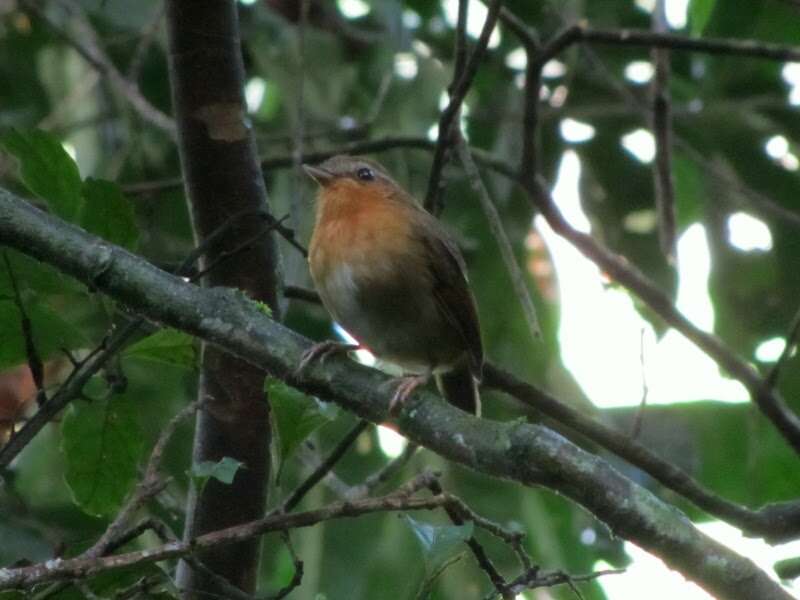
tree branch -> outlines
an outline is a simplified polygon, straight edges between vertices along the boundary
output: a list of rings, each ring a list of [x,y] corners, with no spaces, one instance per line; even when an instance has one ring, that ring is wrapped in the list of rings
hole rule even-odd
[[[525,276],[515,257],[513,247],[507,235],[499,213],[482,179],[468,146],[459,133],[454,143],[456,152],[467,176],[472,189],[476,192],[491,232],[499,248],[502,259],[507,271],[533,340],[541,337],[541,330],[536,310],[527,285]]]
[[[617,29],[609,30],[592,28],[585,24],[574,24],[568,26],[543,45],[537,61],[539,67],[571,45],[578,42],[586,42],[613,45],[652,48],[660,48],[698,52],[715,55],[730,55],[781,61],[800,61],[800,47],[743,39],[701,38],[675,34],[632,29]]]
[[[420,392],[411,395],[395,424],[404,435],[451,460],[494,477],[511,479],[526,485],[546,485],[587,508],[618,534],[656,555],[713,594],[729,600],[775,599],[788,600],[792,597],[751,562],[698,531],[684,515],[620,474],[603,460],[584,451],[544,426],[515,422],[502,423],[479,419],[453,408],[432,393]],[[0,242],[54,266],[122,302],[149,319],[192,333],[310,393],[334,400],[346,409],[374,422],[386,421],[392,392],[385,375],[342,358],[333,357],[324,364],[311,364],[299,377],[293,373],[310,341],[267,317],[256,304],[237,291],[220,288],[201,289],[156,268],[145,261],[33,207],[5,191],[0,191]],[[72,575],[75,564],[66,560],[50,569],[0,571],[0,585],[9,588],[34,578],[55,579]],[[147,558],[158,561],[187,551],[189,542],[169,544]],[[86,574],[106,563],[123,566],[133,560],[131,555],[122,555],[80,565]],[[281,516],[280,529],[312,523],[309,513]],[[193,548],[218,543],[216,533],[195,538]],[[246,531],[237,528],[226,540],[237,541]],[[346,515],[351,503],[338,508]]]
[[[135,82],[127,78],[120,72],[102,49],[96,33],[77,5],[70,0],[60,0],[71,16],[75,17],[75,22],[79,32],[78,36],[72,35],[51,19],[43,9],[34,0],[24,0],[24,7],[44,21],[55,33],[76,50],[87,63],[99,73],[107,77],[113,88],[123,95],[134,109],[144,120],[174,136],[175,132],[175,123],[173,119],[151,104],[141,93]]]
[[[463,102],[472,84],[480,62],[483,57],[498,18],[502,2],[501,0],[492,0],[481,33],[474,49],[466,61],[457,62],[457,66],[463,65],[462,72],[454,72],[454,78],[449,91],[450,98],[447,106],[440,116],[438,132],[438,138],[429,177],[428,187],[424,203],[426,209],[435,214],[441,213],[441,183],[442,171],[446,163],[446,154],[453,141],[454,128],[458,127],[457,119]]]
[[[651,86],[653,101],[652,126],[656,149],[654,164],[654,195],[659,228],[659,239],[662,251],[670,265],[674,264],[676,257],[676,226],[674,185],[672,171],[672,125],[669,83],[671,66],[669,50],[662,48],[652,48],[651,53],[655,74]],[[665,0],[658,0],[652,18],[653,32],[664,33],[667,29],[665,6]]]
[[[788,502],[768,504],[757,510],[752,510],[721,497],[708,490],[684,471],[653,453],[630,436],[616,430],[561,401],[535,386],[520,380],[488,361],[484,367],[484,386],[500,390],[615,454],[632,465],[642,470],[666,487],[679,494],[709,514],[734,525],[751,535],[763,537],[768,543],[781,543],[800,537],[800,502]],[[314,290],[295,287],[291,297],[318,304],[322,303]],[[800,328],[800,309],[790,328],[790,341]],[[360,497],[367,494],[361,490],[363,485],[353,489],[361,492],[352,497]]]

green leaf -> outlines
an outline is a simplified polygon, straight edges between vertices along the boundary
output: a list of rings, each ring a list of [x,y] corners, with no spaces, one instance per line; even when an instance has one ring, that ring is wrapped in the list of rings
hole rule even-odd
[[[430,575],[434,573],[454,555],[460,545],[468,540],[473,534],[474,526],[471,521],[463,525],[436,526],[416,520],[406,515],[405,519],[415,536],[423,553],[425,564],[426,573]]]
[[[135,248],[138,239],[138,235],[133,208],[130,202],[116,183],[97,179],[87,178],[83,185],[83,193],[84,201],[80,214],[79,223],[84,229],[113,243],[131,250]]]
[[[205,461],[192,465],[189,475],[195,482],[198,487],[202,489],[208,480],[212,478],[217,480],[224,484],[229,485],[233,482],[235,476],[238,471],[245,464],[240,461],[226,456],[216,462],[212,461]]]
[[[162,329],[138,341],[127,348],[122,355],[126,357],[138,358],[192,369],[196,364],[197,358],[192,336],[183,332],[173,329]]]
[[[692,0],[689,7],[689,20],[691,33],[698,36],[702,34],[713,12],[716,0]]]
[[[62,318],[59,314],[43,304],[23,298],[25,310],[31,323],[33,341],[40,358],[45,360],[63,348],[72,349],[83,346],[88,342],[81,330]],[[27,363],[27,358],[19,311],[14,301],[4,297],[0,302],[0,357],[0,369]]]
[[[22,131],[13,129],[0,138],[0,143],[19,161],[21,178],[30,191],[47,202],[53,213],[66,220],[74,221],[78,214],[82,200],[80,175],[76,164],[56,138],[50,134],[39,130]]]
[[[143,437],[137,416],[138,412],[137,401],[123,394],[87,402],[81,401],[73,403],[68,410],[62,424],[62,447],[67,463],[66,480],[76,503],[87,514],[102,516],[113,514],[120,506],[136,480],[138,463],[143,451]]]
[[[48,295],[61,295],[81,289],[75,280],[65,276],[50,266],[26,255],[8,248],[3,248],[1,253],[7,256],[18,287],[25,297],[25,290],[32,290]],[[0,256],[0,296],[7,297],[13,297],[13,286],[4,260]]]
[[[318,401],[287,385],[282,381],[269,377],[265,381],[264,388],[268,395],[272,411],[274,425],[279,443],[278,454],[279,467],[277,471],[279,477],[284,463],[296,448],[313,432],[333,419],[331,412],[323,408]]]

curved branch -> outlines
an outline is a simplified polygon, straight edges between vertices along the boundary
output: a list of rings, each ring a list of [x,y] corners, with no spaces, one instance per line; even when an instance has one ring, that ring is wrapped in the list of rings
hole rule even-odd
[[[697,327],[681,313],[666,294],[660,289],[642,272],[623,257],[606,248],[589,235],[572,227],[557,207],[546,185],[540,177],[524,177],[521,182],[534,205],[538,208],[553,230],[574,245],[581,253],[603,269],[610,277],[635,294],[660,316],[667,323],[678,330],[747,388],[753,401],[795,451],[800,453],[800,417],[790,408],[776,391],[769,386],[753,366],[738,356],[718,337]]]
[[[733,600],[788,600],[792,597],[753,563],[698,531],[682,513],[620,474],[604,460],[586,452],[546,427],[513,421],[504,423],[478,419],[451,407],[433,394],[420,392],[409,398],[395,424],[406,437],[431,449],[450,460],[495,477],[514,480],[525,485],[545,485],[587,508],[615,532],[659,557],[719,598]],[[342,358],[311,365],[298,377],[293,372],[310,341],[264,315],[256,303],[237,291],[221,288],[202,289],[162,271],[142,259],[39,210],[7,192],[0,190],[0,242],[52,265],[120,301],[151,320],[185,330],[280,377],[304,390],[333,400],[362,417],[378,423],[386,420],[392,391],[385,375]],[[0,587],[16,584],[8,572],[0,571]]]

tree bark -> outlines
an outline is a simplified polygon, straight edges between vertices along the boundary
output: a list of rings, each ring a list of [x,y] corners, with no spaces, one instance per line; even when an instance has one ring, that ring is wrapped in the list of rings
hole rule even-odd
[[[543,485],[579,503],[608,525],[616,535],[629,539],[722,600],[791,600],[792,596],[752,562],[698,531],[684,514],[618,472],[604,460],[585,451],[548,428],[516,421],[500,422],[479,419],[458,410],[431,393],[421,392],[410,397],[395,422],[400,433],[446,458],[493,477],[514,480],[524,485]],[[185,330],[309,392],[334,401],[361,417],[378,423],[387,421],[392,390],[385,375],[342,357],[332,357],[323,364],[313,363],[298,376],[293,374],[303,352],[310,347],[310,341],[270,318],[238,292],[222,289],[199,289],[129,253],[37,209],[0,188],[0,242],[54,266],[119,301],[150,320]],[[26,571],[0,570],[0,588],[24,576]],[[50,567],[49,581],[64,575]]]
[[[236,219],[219,240],[210,246],[201,262],[201,268],[214,264],[258,232],[261,221],[253,216],[267,208],[267,197],[248,121],[243,94],[244,71],[240,48],[236,3],[232,0],[168,0],[167,5],[170,78],[182,168],[196,242],[201,243],[235,215],[245,213],[251,216]],[[192,493],[187,508],[185,539],[262,516],[267,495],[270,433],[269,405],[262,391],[264,371],[212,346],[203,345],[199,393],[204,405],[197,418],[193,462],[217,461],[228,455],[244,463],[230,486],[211,479],[199,493]],[[240,288],[251,297],[268,304],[277,318],[280,281],[278,254],[274,238],[270,233],[236,254],[235,260],[221,262],[204,277],[204,285]],[[259,552],[259,540],[251,540],[222,549],[210,549],[199,552],[197,557],[209,568],[246,592],[255,591]],[[205,598],[215,590],[208,577],[181,562],[177,579],[185,598]]]

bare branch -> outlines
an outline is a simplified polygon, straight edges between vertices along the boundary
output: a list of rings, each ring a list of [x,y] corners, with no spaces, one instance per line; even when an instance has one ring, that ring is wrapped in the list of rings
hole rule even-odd
[[[57,391],[10,439],[0,450],[0,468],[7,466],[44,426],[48,423],[70,402],[81,394],[84,387],[92,377],[104,367],[125,345],[138,330],[141,323],[139,319],[124,326],[104,341],[95,352],[86,357],[70,375]]]
[[[361,154],[376,153],[405,148],[434,151],[437,145],[426,137],[410,136],[395,136],[391,137],[349,143],[329,150],[309,152],[302,156],[302,162],[312,164],[320,162],[337,154]],[[140,195],[151,194],[178,188],[183,184],[183,180],[178,177],[152,181],[147,181],[122,185],[123,189],[127,194]],[[483,166],[507,177],[515,178],[515,171],[503,160],[493,156],[481,149],[472,147],[471,151],[476,161]],[[266,171],[282,168],[288,168],[292,166],[294,158],[290,155],[261,159],[261,166]]]
[[[651,87],[653,100],[652,125],[656,148],[656,154],[654,162],[654,189],[659,228],[659,239],[662,251],[669,264],[674,264],[676,257],[676,226],[674,185],[672,171],[672,137],[671,106],[669,89],[670,67],[670,51],[663,48],[654,48],[651,52],[655,73]],[[653,28],[656,33],[664,33],[667,29],[665,6],[665,0],[658,0],[652,18]]]
[[[788,331],[784,348],[780,356],[768,374],[765,380],[765,387],[771,389],[776,386],[781,370],[794,350],[800,331],[800,309],[798,309],[793,318]]]
[[[614,531],[664,560],[710,592],[727,600],[777,599],[789,600],[790,596],[755,565],[697,530],[681,513],[617,472],[603,460],[586,452],[545,427],[516,421],[504,423],[475,418],[449,405],[431,393],[419,390],[410,397],[395,421],[402,434],[449,459],[492,476],[516,480],[524,485],[546,485],[590,510]],[[325,397],[374,422],[386,421],[392,396],[386,376],[341,357],[333,357],[323,365],[311,364],[298,378],[294,368],[311,343],[267,316],[241,293],[221,288],[201,289],[166,273],[127,252],[65,223],[0,189],[0,242],[42,260],[114,297],[150,319],[190,332],[307,392]],[[144,557],[138,552],[80,562],[70,561],[0,572],[0,587],[8,588],[40,581],[83,575],[144,560],[154,561],[174,557],[195,549],[237,540],[275,528],[283,529],[313,524],[331,513],[310,512],[275,516],[255,524],[196,537],[193,541],[164,545]],[[438,506],[436,499],[395,500],[379,509],[405,508],[410,509]],[[375,504],[338,504],[334,513],[347,516],[379,506]]]
[[[749,534],[764,537],[769,543],[781,543],[800,536],[800,502],[773,503],[758,510],[751,510],[723,498],[708,490],[678,467],[654,454],[649,449],[630,437],[575,409],[528,383],[522,381],[488,362],[484,369],[484,385],[501,390],[612,452],[624,460],[644,471],[660,483],[694,503],[697,507],[718,518],[733,524]]]
[[[701,38],[676,34],[630,29],[617,29],[609,30],[592,28],[585,24],[574,24],[566,27],[543,46],[537,60],[541,66],[569,46],[577,42],[587,42],[612,45],[668,49],[699,52],[708,54],[742,56],[780,61],[800,61],[800,47],[768,43],[754,40],[739,39]]]
[[[473,554],[480,568],[484,571],[495,588],[503,597],[506,600],[514,600],[514,597],[508,589],[508,585],[503,577],[494,565],[486,553],[483,547],[477,540],[473,534],[466,542]],[[460,506],[456,506],[452,502],[448,502],[444,507],[445,511],[454,525],[463,525],[465,522],[465,515]],[[429,488],[435,496],[443,496],[444,492],[438,480],[431,480]]]
[[[474,49],[464,65],[462,73],[454,73],[454,82],[451,86],[449,103],[440,116],[438,128],[439,133],[430,173],[428,187],[424,204],[426,209],[435,214],[441,213],[442,171],[446,162],[446,154],[453,141],[452,135],[456,132],[461,106],[472,84],[480,62],[482,59],[499,15],[502,0],[493,0],[489,8],[481,33]]]
[[[100,556],[106,554],[111,546],[120,536],[131,520],[133,516],[144,504],[147,500],[162,490],[165,484],[161,480],[158,473],[164,452],[178,425],[187,418],[195,413],[201,403],[195,401],[184,408],[168,422],[161,432],[152,450],[144,474],[130,498],[95,544],[82,555],[88,558]]]
[[[37,391],[37,403],[40,407],[48,400],[44,386],[44,366],[35,344],[33,337],[33,327],[30,319],[26,311],[12,266],[8,257],[8,253],[4,251],[3,257],[11,285],[13,294],[14,301],[20,314],[20,322],[27,360],[27,364],[29,369]]]
[[[347,433],[330,454],[292,493],[282,504],[282,511],[287,512],[292,511],[306,494],[311,489],[320,481],[325,477],[342,457],[359,436],[370,426],[370,422],[362,419]]]
[[[504,264],[511,280],[515,293],[520,304],[531,334],[535,339],[541,337],[541,330],[535,308],[522,270],[517,262],[512,245],[505,232],[500,215],[491,199],[467,145],[459,134],[455,144],[455,148],[473,189],[477,194],[491,232],[499,247]]]
[[[33,0],[23,0],[23,6],[45,22],[62,39],[76,50],[91,66],[108,79],[112,86],[127,99],[130,104],[143,119],[174,136],[176,131],[174,121],[148,101],[141,93],[136,84],[122,75],[102,49],[96,33],[77,5],[71,0],[59,0],[75,20],[75,25],[79,30],[79,35],[74,36],[65,30],[48,16],[47,12]]]
[[[567,221],[554,202],[544,182],[538,179],[532,182],[527,180],[523,182],[532,202],[540,211],[554,231],[572,243],[581,253],[599,266],[613,279],[638,296],[668,324],[683,334],[747,387],[754,402],[796,452],[800,452],[800,419],[774,390],[766,388],[760,375],[750,364],[739,357],[716,336],[697,327],[678,310],[667,295],[662,291],[638,269],[623,257],[614,253],[595,240],[591,236],[572,227]]]

